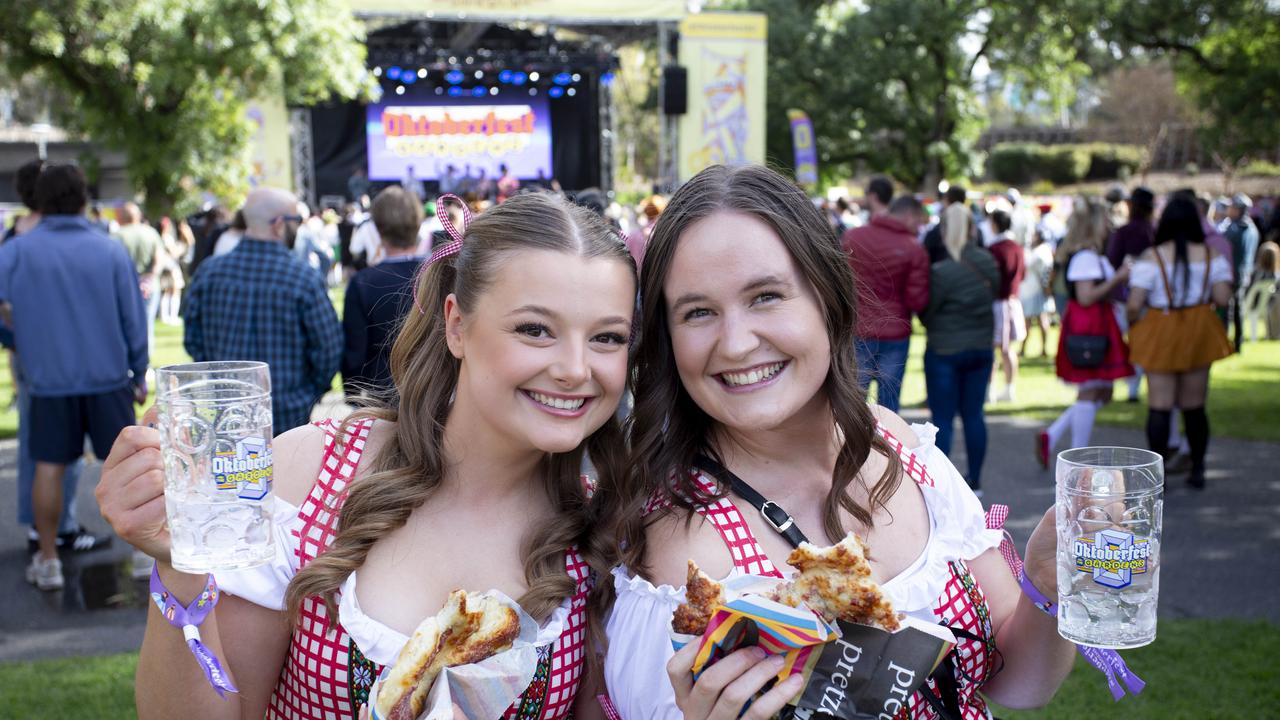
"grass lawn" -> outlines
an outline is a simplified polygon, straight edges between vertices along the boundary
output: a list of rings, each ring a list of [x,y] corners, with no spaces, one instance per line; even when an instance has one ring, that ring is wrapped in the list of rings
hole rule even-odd
[[[1103,677],[1082,660],[1049,707],[1035,711],[994,710],[999,717],[1035,720],[1127,718],[1133,720],[1200,717],[1231,718],[1269,718],[1280,705],[1280,685],[1275,684],[1273,650],[1280,641],[1280,627],[1263,622],[1184,620],[1162,621],[1158,640],[1153,645],[1124,653],[1129,666],[1148,683],[1142,695],[1113,702]],[[88,718],[104,720],[134,717],[133,691],[137,654],[0,664],[0,688],[4,688],[5,702],[0,703],[0,720],[38,717],[50,720]]]
[[[1280,340],[1244,344],[1244,352],[1216,363],[1212,366],[1208,404],[1212,435],[1257,440],[1280,441]],[[1016,383],[1016,402],[987,405],[987,413],[993,415],[1010,415],[1035,419],[1046,424],[1053,421],[1066,406],[1075,400],[1075,390],[1056,379],[1052,358],[1023,360]],[[1142,428],[1146,422],[1145,382],[1139,403],[1126,403],[1127,389],[1125,382],[1117,382],[1115,388],[1116,401],[1109,404],[1096,416],[1099,424]],[[901,399],[903,406],[924,406],[926,395],[923,368],[925,337],[918,323],[911,344],[906,376]],[[1028,350],[1038,355],[1040,351],[1038,331]],[[1057,329],[1051,328],[1050,347],[1056,351]],[[996,358],[998,382],[1003,384]]]

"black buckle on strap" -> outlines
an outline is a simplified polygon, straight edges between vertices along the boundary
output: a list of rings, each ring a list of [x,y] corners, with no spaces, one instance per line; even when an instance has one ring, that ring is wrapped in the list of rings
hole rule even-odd
[[[794,524],[792,519],[787,512],[778,505],[772,501],[766,500],[759,508],[761,514],[766,521],[780,534],[785,534]]]

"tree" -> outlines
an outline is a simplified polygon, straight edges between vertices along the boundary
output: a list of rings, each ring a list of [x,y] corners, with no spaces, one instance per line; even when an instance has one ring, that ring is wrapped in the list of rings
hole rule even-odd
[[[289,104],[311,104],[335,96],[352,99],[373,86],[365,74],[362,29],[341,0],[11,0],[0,30],[0,60],[16,78],[33,73],[66,91],[71,103],[53,110],[62,125],[127,154],[131,180],[144,197],[149,216],[173,213],[176,206],[204,191],[229,199],[244,193],[250,169],[247,144],[252,128],[245,109],[248,99],[282,88]]]
[[[1035,0],[877,0],[865,3],[776,0],[747,0],[744,7],[769,14],[768,149],[772,162],[789,165],[791,154],[786,108],[804,109],[814,121],[821,172],[829,178],[853,173],[859,166],[890,174],[907,185],[932,191],[942,177],[971,176],[975,159],[973,147],[985,119],[977,98],[980,81],[992,73],[1003,79],[1044,90],[1057,103],[1070,101],[1075,80],[1088,70],[1074,55],[1079,35]]]
[[[1274,122],[1280,111],[1280,40],[1280,8],[1267,0],[1154,0],[1138,3],[1121,0],[1066,0],[1075,15],[1098,18],[1098,35],[1109,55],[1152,55],[1172,58],[1179,91],[1194,106],[1202,121],[1202,138],[1228,178],[1241,163],[1251,158],[1274,156],[1280,141]]]

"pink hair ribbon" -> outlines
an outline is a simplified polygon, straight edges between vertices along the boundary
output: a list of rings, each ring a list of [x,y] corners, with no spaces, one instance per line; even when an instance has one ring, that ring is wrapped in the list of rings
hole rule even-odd
[[[414,278],[413,284],[414,290],[413,295],[414,305],[420,315],[426,313],[419,301],[417,289],[421,274],[431,265],[440,260],[457,254],[461,251],[465,231],[473,219],[473,215],[467,204],[456,195],[449,193],[438,197],[436,204],[436,215],[450,240],[446,243],[434,249],[429,259],[422,263]],[[463,215],[461,232],[454,224],[443,208],[449,200],[456,201],[462,209]]]

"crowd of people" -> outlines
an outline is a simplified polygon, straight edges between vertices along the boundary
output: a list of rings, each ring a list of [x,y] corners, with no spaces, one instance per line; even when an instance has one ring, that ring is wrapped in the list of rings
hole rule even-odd
[[[1076,196],[1031,203],[1014,189],[990,198],[952,187],[929,213],[913,195],[894,198],[892,181],[876,176],[865,186],[865,218],[846,200],[827,210],[828,223],[838,231],[861,290],[856,344],[860,384],[865,392],[875,380],[877,403],[897,411],[915,316],[925,327],[924,375],[928,404],[943,452],[949,452],[955,415],[963,422],[969,484],[978,494],[986,448],[985,405],[1015,401],[1019,359],[1027,355],[1030,330],[1039,329],[1040,357],[1054,355],[1056,376],[1077,389],[1077,400],[1036,437],[1035,456],[1046,469],[1055,448],[1089,446],[1096,414],[1111,398],[1116,380],[1127,380],[1128,400],[1137,402],[1142,378],[1148,380],[1148,442],[1167,458],[1170,472],[1188,472],[1191,486],[1204,488],[1208,422],[1204,409],[1211,363],[1243,348],[1245,317],[1264,318],[1270,335],[1280,328],[1275,298],[1280,212],[1270,199],[1256,207],[1245,194],[1215,201],[1183,189],[1159,200],[1148,188],[1109,192],[1105,197]],[[1058,347],[1050,354],[1050,325],[1060,325]]]
[[[510,712],[519,717],[770,718],[799,690],[796,677],[773,685],[778,659],[747,648],[693,677],[695,642],[675,653],[668,633],[691,559],[716,579],[742,573],[781,577],[798,530],[825,546],[854,531],[868,543],[871,572],[898,612],[956,629],[958,644],[904,705],[910,717],[988,718],[987,698],[1013,708],[1044,704],[1071,669],[1075,650],[1023,589],[1057,596],[1054,514],[1044,514],[1026,548],[1026,565],[1012,573],[980,499],[988,401],[1013,402],[1028,326],[1040,329],[1043,355],[1051,316],[1058,317],[1057,375],[1078,387],[1077,401],[1036,440],[1040,462],[1068,432],[1072,446],[1088,444],[1094,416],[1117,380],[1146,372],[1150,447],[1173,456],[1177,410],[1188,443],[1192,484],[1203,488],[1208,365],[1236,350],[1226,332],[1248,296],[1248,283],[1276,283],[1275,227],[1251,220],[1248,198],[1234,197],[1219,233],[1201,197],[1134,190],[1124,199],[1075,197],[1040,206],[1014,192],[983,199],[952,187],[935,207],[877,177],[866,185],[866,216],[848,201],[829,211],[784,176],[761,166],[709,167],[673,193],[624,209],[598,191],[559,193],[546,184],[496,181],[493,196],[459,183],[431,204],[416,176],[364,199],[371,186],[353,181],[350,206],[314,214],[287,190],[256,188],[234,214],[216,212],[151,229],[127,203],[109,228],[89,219],[83,173],[67,164],[27,171],[31,213],[0,248],[0,296],[24,396],[20,457],[31,459],[29,523],[34,533],[29,580],[43,591],[62,587],[58,543],[86,544],[69,503],[86,435],[104,464],[96,494],[102,514],[163,592],[189,603],[212,582],[170,564],[158,431],[133,421],[147,394],[151,322],[164,315],[166,286],[181,313],[184,347],[194,360],[260,360],[270,365],[274,417],[276,559],[262,567],[221,573],[200,636],[240,691],[224,699],[210,687],[183,634],[151,606],[137,672],[139,716],[358,718],[376,676],[454,588],[503,591],[533,617],[549,650]],[[933,424],[908,425],[897,413],[915,317],[925,326],[924,374]],[[355,411],[343,420],[308,421],[338,372]],[[968,473],[949,460],[956,414],[962,421]],[[346,283],[341,320],[328,289]]]

